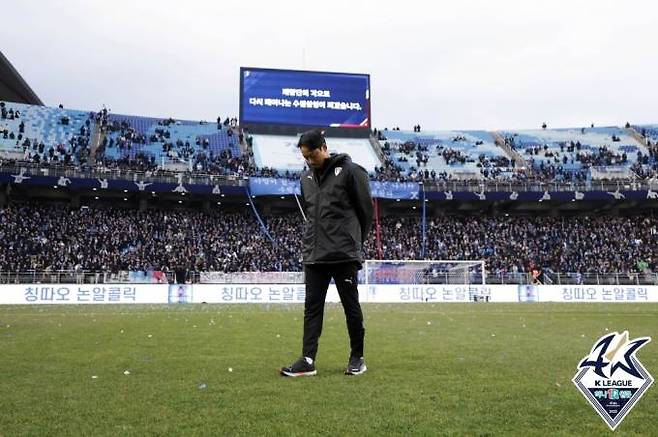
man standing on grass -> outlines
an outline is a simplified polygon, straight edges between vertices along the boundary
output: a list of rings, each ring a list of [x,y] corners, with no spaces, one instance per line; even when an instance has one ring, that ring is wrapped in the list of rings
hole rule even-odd
[[[296,362],[280,370],[281,375],[291,377],[316,375],[315,360],[322,328],[325,300],[330,280],[334,279],[345,313],[350,340],[351,351],[345,375],[358,375],[367,371],[363,356],[365,332],[362,313],[358,298],[358,282],[357,273],[363,262],[362,248],[371,228],[373,217],[373,206],[367,171],[353,162],[347,154],[329,155],[323,130],[309,130],[299,138],[298,146],[310,170],[301,174],[301,195],[306,215],[303,256],[306,290],[302,355]]]

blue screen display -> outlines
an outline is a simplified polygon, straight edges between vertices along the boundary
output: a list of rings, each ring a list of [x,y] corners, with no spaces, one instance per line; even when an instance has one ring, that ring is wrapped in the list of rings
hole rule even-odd
[[[240,112],[241,123],[279,124],[325,127],[371,128],[369,74],[353,74],[265,69],[242,67],[240,71],[241,77]]]

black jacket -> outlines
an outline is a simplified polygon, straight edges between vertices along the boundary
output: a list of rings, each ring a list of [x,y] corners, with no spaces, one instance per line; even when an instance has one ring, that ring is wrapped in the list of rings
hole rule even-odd
[[[348,154],[330,155],[322,169],[309,170],[301,174],[301,192],[307,219],[303,242],[303,264],[329,264],[355,261],[361,264],[363,260],[363,244],[366,240],[371,229],[374,210],[367,171],[362,167],[352,162]]]

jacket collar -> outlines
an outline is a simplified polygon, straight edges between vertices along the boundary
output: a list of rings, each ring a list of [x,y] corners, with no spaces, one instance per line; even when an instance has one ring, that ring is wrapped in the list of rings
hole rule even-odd
[[[351,161],[350,155],[346,154],[333,154],[328,158],[326,159],[323,167],[319,169],[312,169],[318,183],[322,183],[329,173],[332,172],[335,167],[342,165]]]

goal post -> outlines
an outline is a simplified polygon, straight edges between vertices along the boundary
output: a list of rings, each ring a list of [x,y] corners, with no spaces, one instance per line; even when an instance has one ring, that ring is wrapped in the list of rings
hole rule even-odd
[[[479,260],[468,261],[462,260],[366,260],[364,264],[364,278],[363,282],[367,285],[376,284],[472,284],[485,285],[485,260]]]

